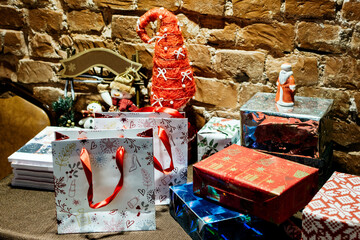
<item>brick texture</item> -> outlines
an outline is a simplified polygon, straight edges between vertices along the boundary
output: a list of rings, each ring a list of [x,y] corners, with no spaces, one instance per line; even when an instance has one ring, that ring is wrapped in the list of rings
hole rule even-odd
[[[335,18],[336,8],[336,2],[332,0],[285,0],[285,13],[287,17],[294,18],[303,18],[322,19],[326,18],[331,19]]]
[[[360,158],[360,144],[357,133],[360,123],[360,0],[200,0],[196,1],[192,0],[91,0],[87,1],[75,0],[50,1],[44,0],[0,0],[0,77],[6,77],[22,83],[32,89],[34,94],[50,104],[63,94],[63,81],[59,79],[60,61],[69,55],[93,48],[106,48],[117,52],[130,59],[137,51],[143,72],[150,80],[152,75],[154,44],[143,43],[136,34],[135,29],[137,19],[150,9],[157,7],[166,7],[178,17],[196,80],[197,88],[195,100],[190,101],[189,116],[195,116],[196,127],[200,128],[211,116],[235,117],[239,115],[239,108],[257,92],[276,92],[276,81],[283,62],[291,62],[297,87],[296,92],[297,96],[331,98],[335,101],[330,113],[331,120],[336,129],[333,132],[336,153],[335,160],[338,167],[343,170],[358,173]],[[83,109],[89,101],[101,99],[96,87],[85,84],[76,84],[77,103],[76,110]],[[160,24],[158,20],[147,26],[148,35],[153,38]],[[359,111],[357,116],[349,112],[350,98],[354,98]]]

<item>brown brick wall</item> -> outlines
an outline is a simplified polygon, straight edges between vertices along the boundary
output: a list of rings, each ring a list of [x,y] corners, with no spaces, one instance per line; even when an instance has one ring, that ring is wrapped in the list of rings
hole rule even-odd
[[[78,52],[97,47],[103,47],[116,51],[129,58],[138,49],[141,63],[151,74],[153,46],[143,43],[135,33],[135,24],[137,19],[148,10],[154,7],[164,6],[175,13],[182,24],[183,33],[196,76],[198,90],[192,108],[197,119],[196,126],[201,127],[210,116],[227,116],[239,118],[239,109],[256,91],[275,92],[275,84],[280,65],[286,61],[292,63],[297,86],[297,94],[303,96],[315,96],[335,99],[335,104],[330,114],[334,129],[332,136],[335,143],[335,160],[340,170],[360,174],[360,141],[359,120],[352,118],[349,111],[350,99],[354,98],[360,108],[360,18],[360,5],[359,1],[312,0],[308,1],[296,0],[167,0],[160,1],[138,0],[117,1],[107,0],[81,1],[77,0],[31,1],[11,1],[2,0],[0,6],[0,75],[25,84],[38,96],[49,104],[63,94],[63,83],[58,76],[61,59],[66,58],[66,48],[71,48]],[[84,109],[88,99],[100,99],[97,92],[85,92],[95,88],[78,87],[78,109]]]

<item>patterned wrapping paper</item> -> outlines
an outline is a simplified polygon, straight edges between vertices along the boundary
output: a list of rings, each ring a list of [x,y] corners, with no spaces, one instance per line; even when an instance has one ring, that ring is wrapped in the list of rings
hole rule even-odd
[[[84,129],[81,131],[63,132],[68,138],[64,137],[52,142],[53,156],[55,192],[55,199],[57,215],[58,234],[73,233],[102,232],[112,232],[146,230],[156,230],[155,213],[155,193],[153,157],[153,139],[149,137],[133,137],[135,130],[112,131],[89,131]],[[112,202],[102,208],[94,209],[89,206],[87,194],[90,187],[80,159],[80,153],[83,147],[89,152],[92,171],[94,198],[94,203],[99,202],[112,194],[120,178],[119,170],[115,162],[115,152],[119,146],[124,147],[125,153],[123,167],[123,186]],[[136,129],[139,134],[148,129]]]
[[[360,177],[343,173],[335,172],[305,208],[303,211],[302,232],[302,239],[325,239],[329,240],[334,239],[347,239],[351,240],[360,239]]]
[[[332,147],[329,136],[329,132],[331,132],[331,125],[328,120],[327,114],[330,110],[334,100],[328,99],[295,96],[295,104],[293,108],[289,108],[279,107],[275,102],[275,94],[269,93],[257,93],[246,103],[240,108],[241,122],[242,130],[241,137],[242,146],[262,150],[268,153],[320,169],[319,176],[322,184],[330,177],[331,171],[331,167]]]
[[[274,223],[279,224],[283,222],[302,208],[310,201],[317,191],[318,169],[310,167],[267,154],[233,144],[229,147],[224,149],[204,160],[193,165],[193,187],[194,193],[201,196],[218,202],[226,206],[234,208],[240,211],[254,215]]]
[[[191,183],[170,187],[170,196],[171,200],[169,208],[170,209],[170,213],[173,217],[189,235],[193,239],[199,239],[203,240],[208,239],[265,239],[271,236],[278,231],[277,227],[267,222],[256,217],[240,213],[223,207],[212,202],[194,195],[193,192],[193,184]]]
[[[198,162],[225,148],[233,144],[238,142],[240,138],[240,121],[233,119],[228,119],[216,117],[212,117],[198,132],[197,138],[198,152]]]

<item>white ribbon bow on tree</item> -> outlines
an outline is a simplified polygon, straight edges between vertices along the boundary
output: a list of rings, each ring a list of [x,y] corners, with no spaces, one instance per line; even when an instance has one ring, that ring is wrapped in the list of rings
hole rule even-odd
[[[182,80],[182,84],[183,82],[184,81],[186,77],[190,80],[192,80],[190,76],[189,75],[191,74],[191,70],[188,70],[184,72],[181,72],[182,77],[183,75],[181,82]]]
[[[181,54],[184,58],[185,56],[186,55],[182,53],[182,50],[184,49],[180,48],[179,49],[174,51],[173,53],[175,54],[177,59],[179,59],[179,57]]]
[[[163,106],[161,103],[161,101],[164,101],[164,98],[158,98],[157,95],[154,94],[153,96],[153,100],[154,100],[156,101],[152,103],[154,104],[150,105],[153,106],[158,103],[160,106],[160,107],[164,107]]]
[[[158,72],[158,73],[157,77],[162,76],[163,77],[166,82],[167,80],[167,79],[165,75],[166,73],[166,69],[157,68]]]

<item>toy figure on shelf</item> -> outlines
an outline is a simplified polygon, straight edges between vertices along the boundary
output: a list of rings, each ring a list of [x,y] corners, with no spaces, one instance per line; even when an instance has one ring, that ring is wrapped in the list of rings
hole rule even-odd
[[[150,100],[152,106],[169,107],[176,109],[182,109],[194,95],[196,90],[193,74],[186,47],[184,44],[184,39],[180,28],[180,24],[177,18],[174,14],[163,8],[154,8],[145,13],[138,21],[136,29],[138,34],[143,41],[147,43],[151,43],[155,40],[155,51],[153,60],[152,83]],[[153,39],[148,36],[145,28],[150,22],[158,20],[159,18],[160,26],[159,31]]]
[[[276,85],[277,83],[277,91],[275,100],[278,105],[285,107],[292,107],[294,104],[294,98],[296,85],[295,84],[295,80],[293,76],[293,74],[290,63],[285,63],[281,65],[281,70]]]
[[[130,67],[126,72],[121,75],[117,76],[110,84],[110,94],[108,90],[109,86],[105,84],[99,84],[98,87],[99,92],[104,101],[110,106],[109,112],[120,111],[134,111],[139,108],[130,100],[135,94],[135,88],[131,86],[133,85],[134,77],[130,74],[132,71]]]
[[[87,106],[87,110],[83,110],[81,111],[84,118],[79,121],[79,125],[83,125],[84,128],[92,129],[93,127],[93,120],[95,113],[102,112],[102,107],[100,103],[96,102],[92,102]]]

